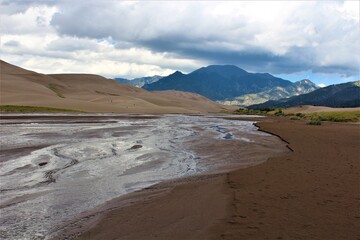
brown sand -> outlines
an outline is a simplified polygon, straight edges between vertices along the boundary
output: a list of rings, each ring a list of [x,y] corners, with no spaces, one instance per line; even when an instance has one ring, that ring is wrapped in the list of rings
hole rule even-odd
[[[287,156],[275,158],[255,167],[230,173],[229,178],[230,186],[233,190],[233,214],[228,220],[231,224],[217,227],[221,230],[224,239],[360,239],[360,215],[359,211],[360,189],[359,181],[360,159],[360,132],[359,125],[327,123],[321,126],[307,125],[303,122],[282,120],[270,123],[259,123],[262,129],[278,134],[288,141],[294,153]]]
[[[359,125],[327,123],[320,126],[307,125],[302,121],[291,121],[281,118],[267,119],[262,120],[259,126],[264,130],[279,135],[289,142],[289,146],[294,152],[270,159],[262,164],[252,167],[215,175],[195,177],[188,179],[160,184],[115,201],[105,208],[95,209],[91,214],[84,217],[76,224],[71,225],[59,237],[76,236],[78,232],[83,232],[79,239],[320,239],[360,239],[360,217],[359,208],[360,192],[359,179],[360,161]]]

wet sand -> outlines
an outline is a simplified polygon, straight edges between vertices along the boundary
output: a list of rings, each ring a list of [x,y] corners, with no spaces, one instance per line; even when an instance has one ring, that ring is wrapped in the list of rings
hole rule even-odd
[[[111,208],[124,205],[124,201],[137,202],[142,206],[141,200],[148,198],[147,193],[141,197],[132,197],[142,193],[130,194],[145,187],[156,198],[170,191],[176,186],[182,187],[184,182],[194,183],[196,189],[199,180],[206,185],[209,180],[209,188],[197,191],[197,199],[206,196],[207,192],[215,194],[221,188],[222,181],[217,180],[217,186],[213,186],[210,180],[222,176],[230,170],[258,164],[270,156],[276,156],[288,151],[282,141],[270,135],[258,131],[251,121],[240,121],[216,115],[209,116],[169,115],[155,116],[151,115],[85,114],[7,114],[1,116],[1,155],[4,159],[0,164],[0,212],[0,239],[22,239],[31,238],[46,239],[63,230],[63,226],[75,219],[76,226],[80,223],[86,227],[97,219],[101,212],[108,212]],[[203,218],[216,220],[225,211],[219,210],[227,205],[218,202],[218,197],[213,200],[206,199],[201,203],[192,204],[192,208],[184,207],[191,211],[207,206],[212,202],[217,214],[209,212]],[[182,209],[178,217],[185,217],[184,224],[193,226],[205,222]],[[191,202],[191,195],[184,194],[183,202]],[[75,227],[76,235],[83,230]],[[156,202],[149,210],[156,209]],[[180,199],[178,193],[175,198]]]
[[[68,224],[56,238],[103,239],[360,239],[360,215],[359,210],[360,190],[359,181],[360,161],[359,124],[326,123],[320,126],[311,126],[302,121],[291,121],[284,118],[267,119],[258,124],[262,130],[281,136],[293,151],[270,159],[263,163],[249,168],[234,170],[225,170],[220,173],[198,176],[165,182],[112,201],[79,217],[77,221]],[[227,152],[217,149],[225,156]]]

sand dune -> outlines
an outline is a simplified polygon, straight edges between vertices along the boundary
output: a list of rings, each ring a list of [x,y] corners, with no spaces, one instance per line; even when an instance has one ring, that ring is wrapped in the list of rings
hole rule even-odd
[[[114,80],[91,74],[54,74],[46,75],[23,69],[0,60],[1,76],[1,90],[0,105],[24,105],[63,108],[79,110],[89,112],[143,113],[200,113],[219,112],[225,110],[233,110],[232,107],[224,106],[211,101],[197,94],[174,91],[155,92],[151,92],[126,84],[120,84]]]

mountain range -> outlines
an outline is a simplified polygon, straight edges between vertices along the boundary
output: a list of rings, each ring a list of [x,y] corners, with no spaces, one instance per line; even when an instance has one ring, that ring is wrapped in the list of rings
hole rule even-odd
[[[150,91],[167,90],[174,90],[192,92],[200,94],[212,100],[222,100],[235,98],[241,95],[262,92],[277,87],[286,87],[292,85],[290,81],[275,77],[267,73],[250,73],[238,67],[231,65],[211,65],[209,66],[200,68],[188,74],[184,74],[178,71],[168,76],[162,78],[156,82],[144,85],[143,88]]]
[[[67,108],[92,112],[130,112],[153,113],[197,113],[218,112],[226,110],[235,110],[235,106],[225,106],[214,102],[205,97],[220,101],[232,101],[241,106],[251,105],[248,108],[261,108],[290,107],[300,105],[319,105],[333,107],[360,107],[360,81],[334,85],[319,89],[316,85],[309,80],[303,80],[293,83],[287,80],[275,77],[267,73],[250,73],[233,65],[213,65],[196,70],[188,74],[184,74],[178,71],[166,77],[155,76],[130,80],[141,84],[147,82],[142,88],[118,82],[125,79],[115,81],[98,75],[86,74],[43,74],[23,69],[0,60],[1,90],[0,99],[1,105],[22,105]]]
[[[239,106],[244,107],[251,105],[263,103],[270,100],[277,100],[290,97],[299,95],[311,92],[320,88],[315,84],[307,79],[295,82],[285,87],[277,86],[268,90],[257,93],[249,94],[242,95],[229,100],[221,101],[217,102],[227,105],[235,105]]]
[[[327,107],[360,107],[360,81],[356,81],[340,84],[332,85],[322,88],[321,88],[309,93],[278,100],[276,101],[271,100],[264,103],[254,105],[248,107],[254,109],[267,108],[284,108],[303,105],[328,106]]]

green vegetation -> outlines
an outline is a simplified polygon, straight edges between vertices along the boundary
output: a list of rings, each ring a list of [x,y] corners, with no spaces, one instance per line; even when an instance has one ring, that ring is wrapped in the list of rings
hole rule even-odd
[[[321,125],[321,121],[319,120],[311,120],[307,123],[310,125]]]
[[[83,111],[68,109],[53,108],[47,107],[26,106],[17,105],[0,105],[0,112],[83,112]]]
[[[348,111],[337,111],[325,112],[303,113],[292,113],[286,114],[281,108],[277,109],[270,108],[256,109],[257,110],[251,109],[240,108],[234,112],[234,114],[251,115],[258,115],[281,116],[285,116],[290,118],[290,120],[301,120],[301,119],[310,121],[309,124],[314,125],[321,125],[316,122],[326,121],[337,122],[356,122],[360,121],[360,110]]]
[[[278,109],[274,114],[276,116],[285,116],[284,111],[283,113],[282,109]]]
[[[64,94],[63,96],[59,89],[60,88],[62,87],[56,84],[52,84],[52,83],[48,85],[48,88],[53,91],[53,92],[57,94],[57,96],[62,97],[60,98],[65,98]]]
[[[339,122],[353,122],[360,121],[360,111],[346,111],[338,112],[332,111],[334,112],[325,112],[309,113],[305,115],[305,118],[312,120],[326,121]]]
[[[245,115],[265,115],[270,114],[268,113],[275,110],[271,108],[270,108],[254,109],[252,109],[240,108],[236,110],[235,109],[234,114]]]

